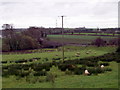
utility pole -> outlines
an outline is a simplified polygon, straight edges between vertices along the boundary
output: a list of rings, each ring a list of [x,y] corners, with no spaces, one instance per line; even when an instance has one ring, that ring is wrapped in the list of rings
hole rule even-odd
[[[62,45],[62,60],[64,63],[64,33],[63,22],[63,18],[66,16],[59,16],[62,17],[62,40],[63,38]]]

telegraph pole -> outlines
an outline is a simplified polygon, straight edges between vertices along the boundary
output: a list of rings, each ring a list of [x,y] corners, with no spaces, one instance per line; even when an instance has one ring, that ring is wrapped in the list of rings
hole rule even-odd
[[[63,38],[62,45],[62,60],[64,63],[64,33],[63,22],[63,18],[66,16],[61,15],[63,16],[57,16],[62,18],[62,40]]]
[[[63,38],[62,45],[62,60],[64,63],[64,33],[63,22],[63,18],[66,16],[61,16],[62,18],[62,40]]]

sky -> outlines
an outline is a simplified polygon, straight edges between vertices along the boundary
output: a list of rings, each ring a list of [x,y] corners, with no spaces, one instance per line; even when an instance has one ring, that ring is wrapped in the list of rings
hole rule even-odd
[[[61,27],[61,17],[59,16],[63,15],[65,16],[64,19],[64,27],[67,28],[76,28],[80,27],[93,28],[113,28],[118,27],[118,1],[120,0],[0,0],[0,29],[3,24],[13,24],[14,28],[28,28],[29,26],[46,27]]]

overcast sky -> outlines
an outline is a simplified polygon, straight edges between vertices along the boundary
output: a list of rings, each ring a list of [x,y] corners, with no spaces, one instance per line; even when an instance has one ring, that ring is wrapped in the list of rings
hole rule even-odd
[[[56,27],[56,23],[57,23],[57,27],[61,27],[61,18],[57,16],[65,15],[66,16],[64,19],[64,27],[84,27],[95,28],[100,27],[98,28],[113,27],[118,27],[118,1],[120,0],[0,0],[0,26],[3,26],[1,25],[6,23],[10,24],[13,24],[15,28],[25,28],[31,26],[36,26],[41,27],[39,26],[48,27]]]

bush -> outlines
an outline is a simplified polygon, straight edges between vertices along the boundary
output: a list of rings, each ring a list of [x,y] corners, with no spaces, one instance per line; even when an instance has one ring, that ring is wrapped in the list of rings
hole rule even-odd
[[[62,58],[52,58],[52,60],[60,60]]]
[[[92,44],[98,46],[96,47],[104,46],[106,44],[106,40],[105,42],[102,38],[98,37],[97,39],[92,42]]]
[[[28,77],[27,75],[25,79],[26,79],[26,82],[33,83],[33,84],[37,82],[38,78],[36,77],[35,79],[34,74],[34,72],[30,72],[32,73],[29,73]]]
[[[82,69],[78,68],[77,67],[74,71],[74,74],[79,75],[83,74],[84,72]]]
[[[54,83],[55,81],[55,75],[52,73],[48,73],[46,77],[46,81]]]
[[[66,65],[59,65],[58,68],[62,71],[66,71],[67,68]]]
[[[97,75],[99,73],[104,73],[104,69],[99,68],[101,67],[97,67],[95,68],[88,68],[89,73],[92,74],[96,74]]]
[[[39,83],[44,82],[47,80],[43,77],[39,77],[38,82],[41,82]]]
[[[94,67],[98,65],[97,63],[89,61],[87,61],[86,64],[88,67]]]
[[[109,66],[109,63],[100,63],[100,65]]]
[[[104,68],[105,71],[112,71],[112,69],[110,68]]]
[[[36,72],[35,71],[34,76],[46,76],[47,72],[45,71],[38,71],[40,72]]]
[[[2,70],[2,77],[4,77],[9,76],[8,70]]]
[[[17,75],[20,75],[22,77],[28,76],[30,72],[28,71],[24,71],[22,68],[22,71]]]
[[[72,71],[69,71],[68,68],[65,72],[66,75],[72,75],[73,74]]]
[[[6,64],[8,62],[6,61],[1,61],[2,64]]]
[[[2,70],[8,69],[8,66],[2,66]]]

